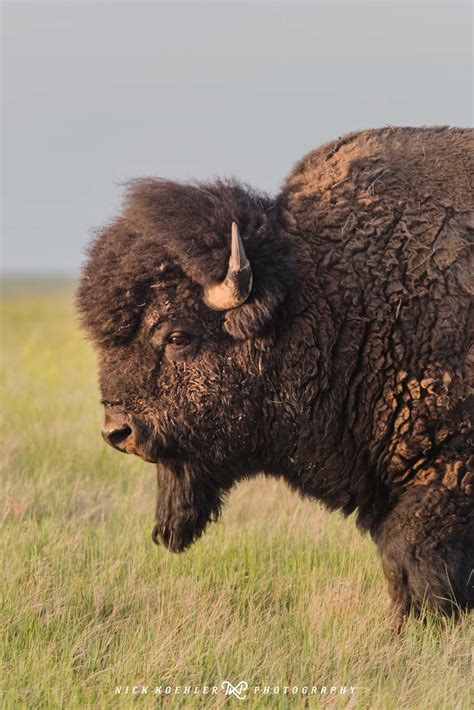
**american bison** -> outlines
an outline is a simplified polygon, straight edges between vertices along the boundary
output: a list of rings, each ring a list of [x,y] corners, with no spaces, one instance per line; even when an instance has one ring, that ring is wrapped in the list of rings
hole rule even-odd
[[[185,550],[217,518],[225,495],[236,482],[261,472],[284,479],[291,488],[347,515],[356,510],[359,529],[369,531],[379,550],[393,605],[400,619],[425,603],[448,613],[474,606],[474,464],[471,425],[474,348],[470,343],[473,283],[468,252],[474,228],[472,174],[473,132],[464,128],[386,128],[350,134],[307,155],[299,162],[274,198],[233,180],[185,184],[151,177],[131,183],[121,215],[100,233],[91,246],[78,291],[78,307],[83,324],[99,352],[101,388],[105,410],[103,437],[113,447],[157,464],[159,490],[153,539],[174,551]]]

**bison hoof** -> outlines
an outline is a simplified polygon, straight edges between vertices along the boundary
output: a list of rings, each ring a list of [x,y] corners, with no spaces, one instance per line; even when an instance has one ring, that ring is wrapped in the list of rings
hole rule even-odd
[[[152,531],[151,536],[152,540],[155,545],[160,545],[160,539],[159,526],[155,525]]]
[[[405,608],[402,608],[398,605],[393,605],[392,608],[390,629],[391,629],[393,635],[396,636],[400,635],[403,631],[405,627],[409,615],[409,611]]]

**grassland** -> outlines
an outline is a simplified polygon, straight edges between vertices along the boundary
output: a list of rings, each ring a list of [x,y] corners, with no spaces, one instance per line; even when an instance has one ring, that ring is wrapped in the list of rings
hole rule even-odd
[[[150,541],[156,484],[153,467],[109,450],[99,437],[100,415],[93,353],[77,332],[69,294],[42,295],[5,296],[2,308],[1,576],[1,702],[5,708],[150,707],[393,708],[468,708],[473,700],[470,694],[473,619],[465,618],[457,625],[428,616],[425,625],[410,619],[402,636],[393,636],[388,628],[385,585],[373,544],[357,532],[354,523],[294,495],[277,482],[261,478],[240,486],[232,493],[223,518],[189,552],[175,557]],[[218,686],[225,680],[249,683],[246,700],[216,696],[154,696],[155,686]],[[253,695],[254,686],[356,687],[354,695]],[[115,694],[115,687],[141,685],[150,691],[136,698]]]

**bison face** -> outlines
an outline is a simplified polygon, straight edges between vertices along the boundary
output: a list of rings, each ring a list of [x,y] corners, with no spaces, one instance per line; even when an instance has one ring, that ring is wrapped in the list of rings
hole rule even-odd
[[[209,520],[218,516],[222,496],[240,476],[259,471],[258,423],[264,384],[262,373],[263,354],[252,340],[237,341],[223,330],[225,316],[206,307],[192,286],[182,281],[159,283],[152,293],[152,303],[146,308],[141,325],[134,339],[125,346],[102,348],[100,360],[100,378],[104,409],[103,438],[115,448],[158,464],[158,488],[157,522],[153,535],[156,542],[158,535],[171,550],[182,550],[200,534]]]
[[[209,520],[217,518],[223,497],[235,481],[262,470],[262,413],[268,392],[267,363],[271,356],[276,309],[284,298],[289,270],[288,262],[280,264],[285,248],[273,231],[264,210],[272,206],[233,183],[186,187],[171,183],[146,181],[133,191],[124,216],[98,236],[91,249],[78,292],[78,305],[82,320],[99,351],[100,381],[105,411],[102,435],[109,444],[121,452],[135,454],[158,465],[158,499],[153,540],[160,538],[169,549],[181,551],[200,535]],[[233,216],[243,225],[242,240]]]

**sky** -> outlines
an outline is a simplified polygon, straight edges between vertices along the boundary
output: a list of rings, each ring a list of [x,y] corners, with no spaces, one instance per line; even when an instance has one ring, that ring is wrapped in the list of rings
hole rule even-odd
[[[471,4],[445,2],[342,2],[176,2],[3,2],[2,9],[2,266],[4,273],[77,274],[94,231],[118,214],[126,181],[138,176],[158,176],[182,180],[234,176],[274,194],[295,162],[317,146],[353,130],[388,125],[473,125]]]

